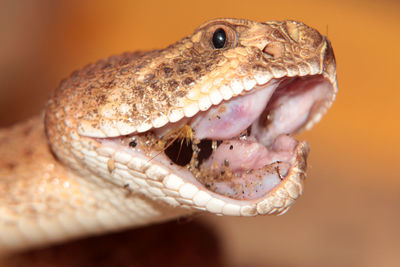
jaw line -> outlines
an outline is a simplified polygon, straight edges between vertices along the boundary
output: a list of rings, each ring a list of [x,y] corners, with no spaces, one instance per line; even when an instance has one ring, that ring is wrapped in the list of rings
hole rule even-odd
[[[179,202],[181,207],[195,209],[223,215],[240,216],[252,216],[270,214],[282,214],[287,211],[290,207],[302,193],[303,189],[303,180],[305,179],[306,161],[309,151],[309,145],[305,142],[301,142],[296,146],[292,164],[287,174],[281,182],[274,188],[268,192],[262,197],[251,200],[236,200],[214,192],[209,190],[194,177],[192,173],[183,167],[177,165],[169,166],[170,161],[166,156],[153,152],[154,158],[150,159],[143,153],[138,152],[120,144],[120,138],[95,139],[101,147],[101,151],[114,151],[108,153],[114,155],[114,160],[119,163],[123,163],[120,159],[129,156],[135,159],[136,163],[139,161],[149,179],[155,179],[154,177],[150,177],[149,170],[154,169],[168,173],[161,180],[170,192],[172,189],[178,193],[174,198]],[[197,192],[194,196],[189,197],[181,190],[185,187],[196,188]],[[164,200],[156,196],[148,196],[160,201]],[[127,168],[131,168],[130,163]],[[119,185],[124,186],[124,184]]]

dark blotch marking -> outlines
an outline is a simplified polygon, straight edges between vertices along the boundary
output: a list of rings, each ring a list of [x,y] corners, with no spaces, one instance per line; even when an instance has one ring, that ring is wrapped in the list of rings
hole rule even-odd
[[[176,89],[179,85],[179,83],[175,80],[169,80],[168,82],[169,86],[173,89]]]
[[[193,72],[198,73],[201,71],[201,67],[200,66],[196,66],[194,67],[193,68]]]
[[[189,78],[185,78],[183,82],[185,85],[189,85],[195,82],[194,81],[192,78],[188,77]]]
[[[180,74],[181,75],[187,73],[187,69],[183,67],[179,67],[177,71],[179,75]]]
[[[173,69],[169,67],[164,67],[163,69],[165,79],[166,78],[170,77],[173,71]]]
[[[211,70],[213,66],[213,64],[211,63],[206,63],[204,66],[206,71],[211,71]]]
[[[177,97],[184,97],[187,93],[184,91],[177,91],[176,94]]]

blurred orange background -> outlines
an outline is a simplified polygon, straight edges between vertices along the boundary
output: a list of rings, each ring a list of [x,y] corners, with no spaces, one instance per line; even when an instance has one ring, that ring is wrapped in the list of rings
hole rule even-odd
[[[339,93],[332,109],[312,131],[301,134],[300,138],[311,143],[310,167],[304,195],[286,215],[278,217],[238,218],[203,216],[198,218],[216,229],[222,241],[224,256],[229,266],[400,266],[400,135],[400,87],[398,82],[400,66],[400,4],[395,1],[350,0],[324,1],[307,0],[297,1],[286,0],[272,1],[162,1],[81,1],[75,0],[53,1],[49,0],[23,1],[0,0],[0,127],[6,126],[39,113],[45,101],[58,82],[74,70],[103,57],[127,51],[162,48],[190,33],[201,23],[214,17],[235,17],[262,21],[291,19],[303,21],[329,37],[335,51],[338,69]]]

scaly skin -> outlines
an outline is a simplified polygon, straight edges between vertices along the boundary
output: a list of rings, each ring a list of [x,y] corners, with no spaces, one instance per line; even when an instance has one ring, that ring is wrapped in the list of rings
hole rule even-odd
[[[122,149],[115,149],[103,146],[99,138],[114,138],[124,135],[142,133],[194,115],[221,102],[251,90],[257,84],[264,84],[274,78],[313,75],[320,75],[330,83],[332,89],[325,102],[312,112],[304,128],[309,129],[330,106],[333,101],[337,90],[335,61],[329,41],[317,32],[301,23],[289,21],[260,23],[246,20],[228,19],[217,19],[203,24],[191,35],[164,49],[143,53],[127,53],[101,60],[78,71],[62,82],[47,104],[43,119],[38,117],[0,132],[0,249],[3,253],[47,244],[90,234],[159,222],[200,210],[223,215],[249,216],[284,213],[302,192],[302,181],[305,177],[308,148],[307,143],[300,143],[296,149],[296,161],[284,181],[263,198],[250,201],[233,200],[209,191],[196,181],[190,181],[171,168],[154,159],[135,156]],[[226,31],[228,40],[225,49],[213,49],[210,39],[214,31],[221,26]]]

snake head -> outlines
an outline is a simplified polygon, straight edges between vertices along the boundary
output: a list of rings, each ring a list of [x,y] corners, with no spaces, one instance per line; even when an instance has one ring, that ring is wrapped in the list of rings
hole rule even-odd
[[[92,175],[169,205],[208,211],[217,214],[251,216],[262,214],[280,214],[285,212],[302,193],[309,147],[307,143],[295,140],[292,136],[304,129],[310,129],[322,116],[331,105],[337,92],[336,69],[334,55],[329,41],[315,30],[300,22],[292,21],[257,22],[235,19],[216,19],[203,24],[192,34],[164,49],[139,53],[127,53],[109,58],[87,66],[63,82],[48,103],[46,111],[46,132],[52,142],[52,149],[59,158],[81,175]]]

